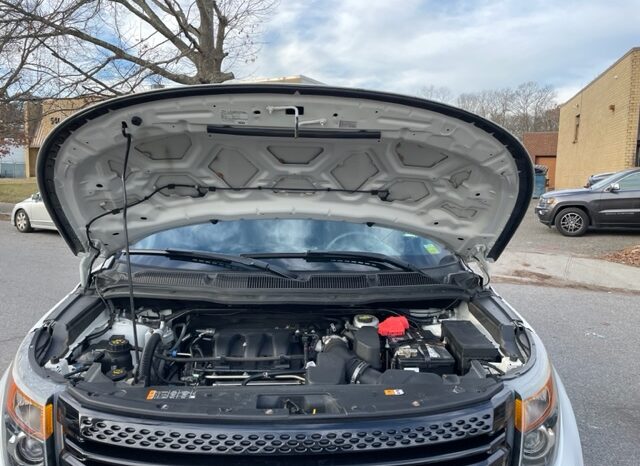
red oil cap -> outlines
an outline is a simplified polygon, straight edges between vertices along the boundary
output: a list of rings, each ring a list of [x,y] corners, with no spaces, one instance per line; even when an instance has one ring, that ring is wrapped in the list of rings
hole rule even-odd
[[[400,336],[404,335],[406,330],[409,328],[409,323],[406,317],[402,316],[392,316],[394,317],[389,317],[380,323],[378,327],[378,331],[379,335],[387,337]]]

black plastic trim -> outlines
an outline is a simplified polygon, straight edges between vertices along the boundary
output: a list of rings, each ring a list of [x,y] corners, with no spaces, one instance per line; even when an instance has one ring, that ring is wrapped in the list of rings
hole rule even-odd
[[[250,137],[254,136],[265,137],[290,138],[296,137],[296,133],[293,129],[287,128],[268,128],[219,125],[207,125],[207,132],[211,134],[220,134],[244,136]],[[319,129],[299,129],[297,132],[297,138],[330,139],[380,139],[381,135],[380,131],[361,130]]]

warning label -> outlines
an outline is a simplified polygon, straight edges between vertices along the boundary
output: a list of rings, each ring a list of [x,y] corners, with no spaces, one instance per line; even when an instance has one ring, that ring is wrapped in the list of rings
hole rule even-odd
[[[223,110],[221,113],[221,117],[224,122],[230,123],[234,123],[239,125],[246,124],[249,118],[249,114],[247,112],[234,110]]]
[[[146,400],[177,400],[196,399],[196,394],[195,389],[188,390],[186,389],[174,389],[170,390],[149,390],[146,396]]]
[[[401,389],[386,389],[385,388],[384,393],[386,396],[395,396],[404,395],[404,391]]]

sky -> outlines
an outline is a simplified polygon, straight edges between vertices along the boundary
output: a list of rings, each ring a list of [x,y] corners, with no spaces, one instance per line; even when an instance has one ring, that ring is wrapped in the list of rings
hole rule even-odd
[[[534,0],[280,0],[280,4],[264,27],[263,43],[256,62],[233,68],[237,78],[276,77],[303,74],[328,84],[376,89],[417,95],[424,86],[448,87],[454,94],[515,86],[528,80],[556,87],[559,102],[564,102],[634,46],[640,46],[640,0],[566,0],[562,1]]]

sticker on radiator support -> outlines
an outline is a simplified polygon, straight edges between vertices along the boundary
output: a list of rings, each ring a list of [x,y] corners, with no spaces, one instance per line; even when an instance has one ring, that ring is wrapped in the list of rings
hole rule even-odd
[[[404,395],[404,390],[400,389],[386,389],[385,388],[384,393],[386,396],[395,396]]]
[[[148,391],[146,396],[146,400],[177,400],[196,399],[196,393],[195,389],[187,390],[182,389],[162,390],[156,390],[152,389]]]

